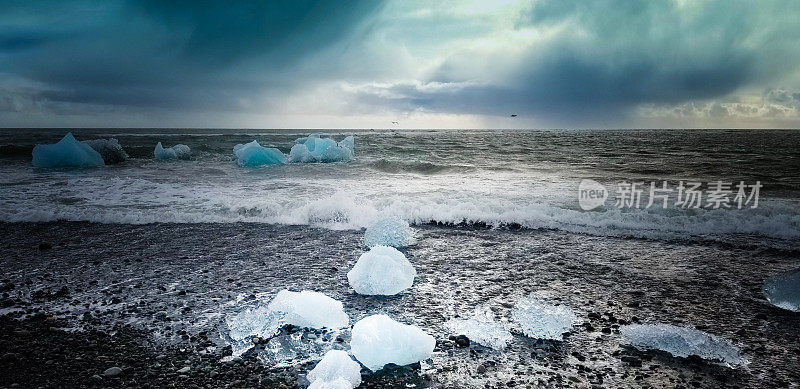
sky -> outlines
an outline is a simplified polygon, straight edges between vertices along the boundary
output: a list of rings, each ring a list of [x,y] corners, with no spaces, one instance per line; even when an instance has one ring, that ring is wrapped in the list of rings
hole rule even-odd
[[[367,0],[310,1],[118,0],[80,1],[4,0],[0,4],[0,127],[177,127],[254,128],[800,128],[800,2],[793,0],[648,0],[387,1]]]

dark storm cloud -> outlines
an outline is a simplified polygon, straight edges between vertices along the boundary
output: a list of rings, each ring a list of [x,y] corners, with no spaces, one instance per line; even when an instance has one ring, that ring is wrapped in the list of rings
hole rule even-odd
[[[372,1],[98,1],[12,1],[0,3],[0,74],[5,75],[5,80],[17,78],[24,88],[14,90],[11,82],[0,88],[0,94],[16,94],[15,99],[32,100],[31,107],[59,104],[140,107],[189,110],[210,108],[235,110],[242,99],[265,99],[271,89],[282,89],[289,82],[279,74],[295,65],[309,54],[322,49],[346,35],[359,20],[376,11],[380,4]]]
[[[719,98],[744,87],[768,88],[770,82],[797,71],[800,52],[800,3],[783,1],[685,1],[660,0],[648,1],[571,1],[543,0],[535,2],[521,13],[514,27],[518,31],[529,29],[548,32],[548,37],[535,42],[522,54],[509,58],[493,53],[488,54],[472,49],[450,56],[425,81],[388,86],[386,91],[366,91],[360,98],[364,103],[379,104],[382,100],[387,104],[434,111],[501,115],[511,111],[529,114],[567,124],[618,118],[634,106],[644,103],[679,103],[689,100]],[[484,64],[478,72],[470,72],[476,62]],[[491,69],[505,69],[505,74],[492,74]],[[505,66],[505,62],[515,62],[513,66]]]
[[[7,0],[0,3],[0,127],[4,118],[25,124],[29,114],[40,112],[98,115],[115,110],[145,114],[155,110],[173,116],[177,122],[196,113],[281,114],[287,110],[299,115],[400,115],[413,112],[499,116],[515,113],[557,125],[624,126],[642,106],[652,107],[653,118],[664,112],[692,112],[709,117],[740,112],[777,110],[784,118],[797,114],[794,92],[771,93],[759,109],[750,102],[733,105],[731,97],[742,91],[800,91],[800,2],[775,0],[754,1],[732,0],[619,0],[486,2],[338,1],[237,1],[75,0],[71,1]]]

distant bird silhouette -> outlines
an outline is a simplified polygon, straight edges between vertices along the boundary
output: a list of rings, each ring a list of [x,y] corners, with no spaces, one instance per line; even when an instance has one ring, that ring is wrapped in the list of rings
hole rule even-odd
[[[513,117],[517,117],[519,115],[515,114],[512,114],[509,116]]]
[[[398,121],[392,121],[392,124],[397,125],[398,125]]]

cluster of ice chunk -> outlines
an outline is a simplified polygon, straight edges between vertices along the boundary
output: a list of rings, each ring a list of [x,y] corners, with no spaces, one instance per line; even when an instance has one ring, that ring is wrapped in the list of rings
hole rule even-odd
[[[494,315],[489,306],[483,305],[476,308],[472,316],[467,319],[452,319],[445,323],[446,328],[455,334],[464,335],[472,341],[493,349],[500,350],[506,347],[513,337],[509,330],[499,323],[494,320]]]
[[[378,314],[363,318],[353,326],[350,344],[352,354],[365,366],[372,371],[380,370],[387,364],[405,365],[421,361],[431,357],[435,344],[435,339],[416,326],[400,323],[383,314]]]
[[[286,163],[287,159],[285,155],[281,151],[276,148],[270,148],[261,146],[255,139],[251,142],[246,144],[239,144],[235,145],[233,151],[237,159],[237,163],[241,166],[258,166],[274,164],[281,164]]]
[[[307,376],[310,383],[309,389],[338,388],[352,389],[358,386],[361,382],[360,366],[358,362],[354,361],[347,352],[340,350],[330,350]]]
[[[777,275],[766,280],[763,287],[763,291],[765,296],[770,303],[780,308],[796,312],[800,312],[800,269]]]
[[[338,143],[331,138],[322,138],[313,134],[307,137],[297,139],[288,156],[276,148],[262,146],[255,140],[249,143],[235,145],[233,150],[239,166],[258,166],[274,164],[283,164],[289,162],[307,163],[312,162],[327,162],[346,161],[354,158],[354,136],[349,136]]]
[[[286,290],[281,290],[268,304],[248,308],[236,314],[227,316],[226,321],[228,329],[228,336],[232,342],[233,356],[239,356],[253,345],[249,340],[254,337],[269,338],[277,334],[282,326],[289,324],[304,328],[325,329],[339,329],[345,327],[349,324],[349,318],[343,309],[342,303],[321,293],[311,291],[293,292]]]
[[[642,350],[648,350],[655,349],[665,351],[677,357],[687,357],[691,355],[696,355],[705,359],[720,362],[728,366],[733,367],[746,363],[735,346],[727,340],[705,332],[694,329],[666,324],[651,324],[647,325],[637,324],[620,326],[620,334],[633,346]]]
[[[54,144],[37,144],[32,151],[32,162],[35,167],[42,168],[60,168],[79,167],[102,166],[105,164],[102,156],[88,144],[77,141],[71,133],[67,133],[60,141]]]
[[[358,294],[375,295],[393,295],[401,292],[411,287],[416,276],[416,271],[412,265],[401,252],[394,248],[386,246],[376,246],[361,255],[352,269],[348,272],[347,277],[350,285]]]
[[[82,141],[100,154],[106,164],[110,164],[121,163],[128,159],[128,156],[120,144],[117,139],[112,138],[110,139],[98,139]]]
[[[189,146],[181,144],[166,148],[163,147],[161,142],[158,142],[154,150],[154,154],[155,158],[164,160],[177,159],[189,159],[191,155],[191,151]]]
[[[577,324],[578,319],[574,312],[568,307],[561,305],[553,305],[534,298],[522,298],[516,303],[512,312],[512,316],[515,322],[525,335],[532,338],[554,340],[563,340],[563,333],[568,332],[574,324]]]
[[[313,134],[307,137],[297,139],[294,146],[290,149],[289,158],[289,162],[328,162],[347,161],[354,157],[355,142],[353,136],[348,136],[338,143],[331,138],[321,138],[317,135]]]
[[[408,222],[397,216],[390,216],[381,219],[371,225],[366,229],[364,237],[364,242],[367,247],[372,247],[377,245],[381,245],[393,247],[403,247],[411,245],[415,242],[414,230],[410,226]]]

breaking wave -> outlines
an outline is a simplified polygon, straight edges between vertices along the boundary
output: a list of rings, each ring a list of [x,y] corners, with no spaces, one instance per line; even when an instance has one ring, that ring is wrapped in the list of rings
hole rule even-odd
[[[142,224],[151,223],[222,223],[245,222],[311,226],[335,229],[359,229],[367,226],[383,214],[399,215],[414,224],[462,225],[493,228],[512,227],[530,229],[552,229],[592,235],[650,239],[716,241],[795,248],[800,238],[800,217],[795,210],[796,205],[774,202],[756,209],[736,210],[693,210],[671,209],[584,211],[557,204],[530,202],[517,202],[472,194],[470,198],[453,199],[448,194],[416,196],[368,195],[340,190],[325,190],[330,194],[310,193],[300,197],[290,184],[272,187],[269,192],[262,192],[263,188],[222,188],[199,185],[188,186],[137,179],[133,180],[118,178],[106,180],[101,188],[89,178],[78,178],[71,181],[55,201],[40,201],[34,196],[26,201],[0,202],[0,221],[12,222],[83,221],[107,223]],[[263,194],[243,197],[242,192]]]

